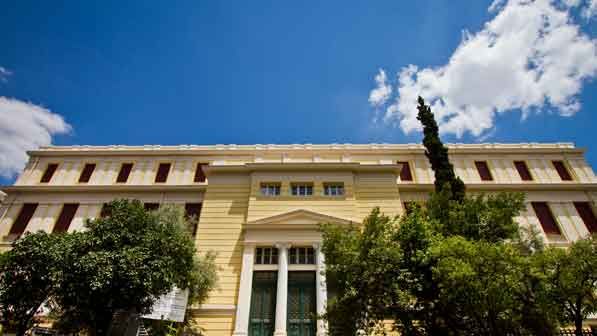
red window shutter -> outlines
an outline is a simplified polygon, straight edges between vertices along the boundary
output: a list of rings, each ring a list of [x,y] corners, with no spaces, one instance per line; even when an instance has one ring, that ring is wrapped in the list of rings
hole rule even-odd
[[[157,210],[159,207],[159,203],[144,203],[144,209],[150,211]]]
[[[594,213],[591,204],[588,202],[573,202],[574,205],[579,215],[582,219],[587,228],[590,233],[597,233],[597,218]]]
[[[563,161],[552,161],[552,163],[559,175],[562,181],[571,181],[572,177],[568,171]]]
[[[410,167],[409,162],[403,161],[398,161],[397,163],[402,165],[402,167],[400,173],[400,180],[403,181],[412,181],[413,179]]]
[[[543,229],[546,234],[550,234],[561,235],[561,232],[553,215],[546,202],[530,202],[536,214]]]
[[[79,204],[74,203],[72,204],[64,204],[61,212],[55,224],[53,229],[53,233],[58,233],[67,231],[72,221],[79,206]]]
[[[208,165],[205,163],[198,163],[196,167],[196,170],[194,178],[194,182],[204,182],[206,181],[206,177],[204,171],[203,172],[203,167]]]
[[[84,168],[81,173],[79,180],[80,183],[88,183],[93,173],[96,166],[96,164],[85,164]]]
[[[38,206],[38,203],[25,203],[22,207],[9,232],[9,235],[21,235],[25,230],[34,213]]]
[[[155,183],[165,183],[167,180],[169,172],[171,165],[170,163],[160,163],[158,169],[155,179]]]
[[[523,161],[514,161],[515,168],[516,168],[520,176],[523,181],[532,181],[533,179],[531,174],[525,162]]]
[[[49,183],[54,174],[57,169],[58,165],[59,164],[51,163],[53,164],[48,164],[44,173],[40,181],[42,183]]]
[[[186,203],[185,206],[185,216],[187,220],[191,220],[192,230],[191,230],[194,237],[196,234],[197,228],[202,206],[202,203]]]
[[[124,163],[123,165],[122,163],[116,182],[119,183],[126,183],[128,179],[132,169],[133,165],[132,163]]]
[[[493,179],[491,173],[487,164],[487,162],[483,161],[475,161],[475,165],[482,181],[492,181]]]

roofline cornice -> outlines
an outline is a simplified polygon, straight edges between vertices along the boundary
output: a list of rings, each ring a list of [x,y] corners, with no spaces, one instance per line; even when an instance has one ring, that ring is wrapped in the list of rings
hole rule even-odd
[[[359,154],[424,154],[424,147],[419,144],[410,144],[300,144],[278,145],[191,145],[166,146],[156,145],[132,146],[115,145],[107,146],[50,146],[26,152],[31,156],[113,156],[117,155],[138,156],[153,156],[176,155],[182,156],[193,155],[255,155],[276,153],[280,154],[289,153],[308,153],[313,154],[326,153]],[[489,153],[566,153],[581,154],[585,153],[585,148],[576,148],[573,143],[509,143],[457,144],[447,144],[450,153],[462,154]]]

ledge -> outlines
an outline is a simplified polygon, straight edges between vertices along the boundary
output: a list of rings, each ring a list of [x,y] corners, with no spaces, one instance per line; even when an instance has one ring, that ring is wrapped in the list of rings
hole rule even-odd
[[[467,191],[575,191],[579,190],[584,191],[597,191],[597,183],[490,183],[465,184]],[[434,191],[434,184],[399,183],[398,186],[399,191]]]
[[[297,163],[286,162],[284,163],[249,163],[241,165],[210,165],[203,168],[207,176],[213,173],[244,172],[249,173],[259,171],[342,171],[365,172],[390,172],[398,175],[402,167],[402,164],[363,164],[355,162],[339,163],[317,162]]]
[[[202,191],[207,188],[207,184],[198,184],[196,185],[24,185],[0,186],[0,190],[6,193],[33,192],[162,192],[185,191]]]

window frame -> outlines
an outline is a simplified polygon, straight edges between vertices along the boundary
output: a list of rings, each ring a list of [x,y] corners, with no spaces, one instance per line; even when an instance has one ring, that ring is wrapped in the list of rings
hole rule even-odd
[[[192,226],[192,236],[195,237],[197,232],[199,219],[201,215],[202,207],[202,202],[186,202],[184,205],[184,215],[186,220],[189,221]],[[190,208],[190,206],[196,207],[198,208],[196,212],[196,214],[195,213],[191,213]],[[197,218],[193,218],[195,214]],[[193,211],[195,210],[194,208]]]
[[[311,182],[292,182],[290,185],[290,195],[294,197],[312,197],[313,195],[314,184]],[[304,187],[304,194],[301,194],[301,188]],[[296,195],[295,193],[295,187],[297,191]],[[309,193],[306,192],[309,191]]]
[[[172,162],[168,162],[164,161],[165,162],[158,162],[157,167],[155,172],[154,183],[155,184],[166,184],[168,181],[170,173],[173,167],[173,166]],[[160,167],[163,165],[168,165],[168,169],[166,173],[165,178],[163,181],[158,181],[158,177],[160,176]]]
[[[20,210],[18,214],[13,221],[9,230],[8,236],[18,238],[26,231],[27,227],[33,218],[35,214],[39,207],[39,203],[23,203]],[[15,232],[13,231],[16,223],[22,216],[26,219],[22,226],[22,230]],[[23,214],[26,206],[34,207],[30,215]]]
[[[495,180],[492,173],[491,172],[491,168],[487,160],[474,160],[474,165],[476,169],[480,179],[482,182],[486,182],[495,181]],[[484,177],[479,166],[479,165],[483,165],[488,175],[488,178]]]
[[[52,233],[67,233],[80,207],[80,203],[64,203],[62,206],[61,210],[56,218],[56,219],[52,228]],[[70,216],[67,214],[65,214],[65,210],[67,206],[72,206],[70,205],[74,206],[74,210],[67,224],[64,225],[64,227],[60,226],[59,228],[58,223],[59,225],[63,216]]]
[[[115,184],[127,184],[135,166],[135,162],[121,162],[119,170],[115,180],[114,181]],[[126,176],[126,179],[123,181],[119,181],[119,179],[123,170],[123,167],[126,165],[130,165],[131,167]]]
[[[253,261],[254,265],[278,265],[279,261],[279,252],[277,247],[273,246],[257,246],[255,250]],[[266,251],[270,253],[267,256],[267,263],[266,260]]]
[[[399,176],[401,182],[414,182],[414,176],[413,171],[411,167],[410,161],[397,161],[397,164],[402,164],[402,167],[400,171]],[[408,177],[405,179],[403,179],[403,174],[408,175],[404,177]]]
[[[323,195],[327,197],[344,197],[346,193],[345,186],[344,182],[324,182],[323,185]],[[331,190],[335,190],[335,194],[331,192]]]
[[[207,181],[207,177],[205,174],[205,172],[202,167],[205,166],[209,166],[209,162],[198,161],[200,162],[196,162],[195,167],[195,172],[193,178],[193,183],[206,183]],[[201,173],[199,177],[198,175],[199,170]]]
[[[48,184],[49,184],[55,175],[58,170],[60,166],[60,163],[52,162],[48,162],[50,163],[47,163],[45,168],[40,178],[39,183]],[[55,166],[55,167],[52,172],[46,180],[46,175],[48,174],[48,170],[50,166]]]
[[[159,202],[143,202],[143,206],[144,210],[149,211],[154,211],[159,209],[161,205]]]
[[[592,202],[586,201],[579,202],[573,202],[573,205],[578,215],[590,234],[597,234],[597,214],[593,205]],[[586,218],[584,211],[588,211],[593,218]],[[587,209],[581,210],[580,211],[579,207],[587,206]]]
[[[538,201],[534,202],[531,202],[531,206],[540,225],[544,234],[549,237],[552,236],[565,237],[561,226],[553,212],[548,202],[544,201]],[[553,222],[554,227],[559,232],[548,232],[544,223],[541,219],[542,217],[537,210],[537,206],[542,206],[544,205],[547,211],[546,215],[547,214]],[[547,224],[551,225],[550,223]]]
[[[315,249],[310,246],[291,246],[288,250],[288,265],[315,265],[317,261],[315,257]]]
[[[571,170],[567,165],[565,161],[566,160],[551,160],[552,165],[556,171],[561,181],[566,182],[570,182],[575,180]],[[558,169],[558,166],[561,164],[560,168],[563,170]]]
[[[519,176],[523,182],[529,182],[534,181],[534,177],[529,167],[529,166],[525,160],[513,160],[513,164],[515,169],[518,173]],[[528,175],[529,179],[525,179],[525,178],[521,172],[518,164],[521,164]]]
[[[81,170],[77,183],[82,184],[89,184],[94,173],[98,166],[99,165],[95,162],[85,162],[82,169]],[[86,181],[82,181],[81,179],[85,176],[83,175],[86,171],[86,167],[93,165],[93,167]]]
[[[281,193],[282,186],[280,182],[261,182],[259,186],[259,192],[260,196],[265,197],[278,197],[282,194]],[[273,192],[275,193],[270,193],[271,190],[275,191]],[[264,188],[267,192],[264,193]]]

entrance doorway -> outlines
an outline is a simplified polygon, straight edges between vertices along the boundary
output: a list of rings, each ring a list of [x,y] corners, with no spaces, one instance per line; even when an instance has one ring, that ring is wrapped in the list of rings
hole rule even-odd
[[[316,333],[316,303],[315,272],[311,271],[289,272],[288,277],[288,311],[287,332],[288,336],[314,336]]]
[[[250,311],[249,336],[272,336],[274,331],[277,282],[277,271],[255,271],[253,274],[253,280]]]

